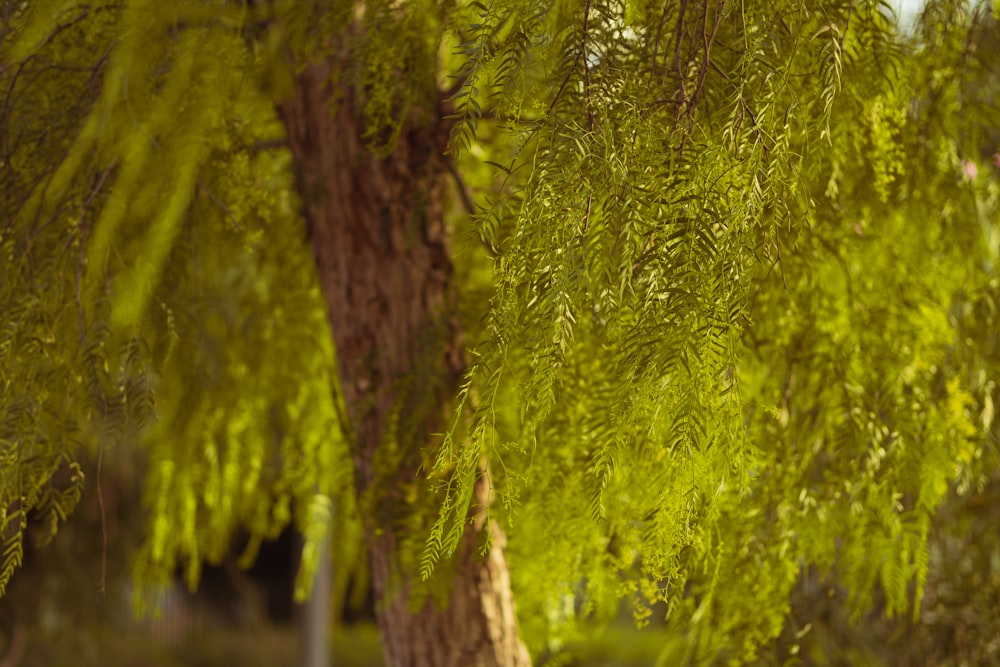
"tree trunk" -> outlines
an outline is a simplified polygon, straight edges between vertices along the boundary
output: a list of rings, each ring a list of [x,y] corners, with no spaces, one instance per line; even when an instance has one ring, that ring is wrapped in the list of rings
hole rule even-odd
[[[500,526],[485,524],[481,514],[468,528],[454,562],[454,576],[446,607],[427,599],[417,611],[407,605],[414,572],[401,570],[398,527],[415,524],[413,493],[427,493],[419,472],[422,447],[430,442],[430,434],[439,431],[465,363],[455,306],[448,233],[444,223],[444,159],[447,131],[439,109],[424,109],[425,120],[408,122],[392,154],[381,160],[366,149],[362,137],[363,127],[348,85],[331,91],[331,62],[309,65],[297,78],[295,98],[279,108],[286,127],[314,254],[336,345],[343,393],[354,436],[353,452],[358,493],[370,509],[366,527],[378,622],[389,666],[530,666],[530,658],[518,635]],[[494,545],[484,560],[478,554],[484,531],[491,531]]]

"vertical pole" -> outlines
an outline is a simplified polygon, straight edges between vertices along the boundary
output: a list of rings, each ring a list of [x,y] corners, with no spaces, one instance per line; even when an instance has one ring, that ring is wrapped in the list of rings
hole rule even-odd
[[[332,667],[332,659],[330,653],[332,575],[329,545],[325,545],[321,554],[311,594],[306,602],[304,622],[304,667]]]

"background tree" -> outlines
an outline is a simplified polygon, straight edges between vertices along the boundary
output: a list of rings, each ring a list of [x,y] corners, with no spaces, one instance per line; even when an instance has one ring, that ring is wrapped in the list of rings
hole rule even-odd
[[[625,596],[642,622],[661,601],[687,639],[664,650],[664,659],[745,661],[781,633],[793,584],[806,564],[841,577],[859,611],[882,590],[889,614],[918,607],[927,573],[926,542],[935,510],[954,480],[970,487],[992,466],[993,393],[980,347],[961,327],[990,327],[988,308],[961,326],[962,295],[996,291],[995,181],[978,154],[997,118],[987,98],[972,106],[959,74],[994,20],[983,7],[941,1],[925,12],[921,47],[907,51],[879,2],[531,3],[157,3],[134,0],[123,4],[45,3],[5,8],[3,142],[2,394],[4,583],[20,560],[21,538],[32,512],[48,517],[52,532],[78,499],[84,478],[76,453],[90,441],[102,452],[139,437],[146,444],[150,527],[136,573],[161,580],[182,563],[193,586],[202,561],[222,558],[237,525],[270,538],[294,517],[305,535],[303,591],[332,532],[362,532],[390,664],[527,664],[509,590],[514,586],[525,643],[537,654],[557,650],[579,617],[607,618]],[[303,218],[326,308],[327,330],[298,224]],[[478,239],[452,267],[451,226]],[[446,224],[451,183],[473,215]],[[154,394],[163,410],[150,430]]]

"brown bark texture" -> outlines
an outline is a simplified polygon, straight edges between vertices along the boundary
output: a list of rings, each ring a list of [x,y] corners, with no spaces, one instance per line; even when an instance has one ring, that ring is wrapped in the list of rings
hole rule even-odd
[[[288,136],[313,251],[337,350],[343,394],[353,432],[356,484],[363,503],[369,498],[372,519],[366,527],[377,617],[387,661],[391,667],[518,667],[530,665],[529,656],[518,634],[501,529],[480,517],[467,528],[456,558],[448,602],[444,608],[428,598],[416,612],[407,604],[413,572],[400,572],[398,553],[401,537],[394,528],[406,523],[408,504],[399,488],[419,482],[420,449],[440,426],[465,365],[455,308],[448,234],[444,220],[446,126],[437,110],[428,110],[426,122],[408,122],[390,156],[381,159],[365,148],[362,119],[348,84],[332,87],[330,74],[337,59],[308,65],[298,76],[295,97],[278,107]],[[492,531],[492,547],[484,559],[479,553],[483,531]]]

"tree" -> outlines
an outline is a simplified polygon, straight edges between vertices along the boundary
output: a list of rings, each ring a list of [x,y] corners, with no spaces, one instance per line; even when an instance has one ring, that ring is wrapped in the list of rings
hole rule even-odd
[[[331,535],[362,535],[389,664],[521,665],[564,640],[578,618],[606,619],[627,596],[641,623],[661,601],[689,639],[663,653],[693,662],[747,659],[781,631],[792,586],[806,564],[839,574],[860,611],[883,589],[889,614],[920,607],[931,518],[952,481],[971,488],[995,462],[993,349],[963,332],[969,297],[996,303],[996,179],[983,160],[998,125],[995,104],[971,93],[992,74],[970,65],[993,19],[984,6],[933,1],[923,15],[921,41],[906,45],[880,2],[495,2],[127,2],[6,5],[3,68],[2,382],[4,584],[16,568],[29,516],[44,516],[54,532],[83,490],[80,448],[98,442],[98,456],[139,438],[148,452],[149,536],[136,572],[161,580],[183,563],[194,586],[202,559],[219,559],[238,525],[264,540],[294,518],[304,533],[303,593]],[[987,330],[997,319],[985,306],[970,321]]]

